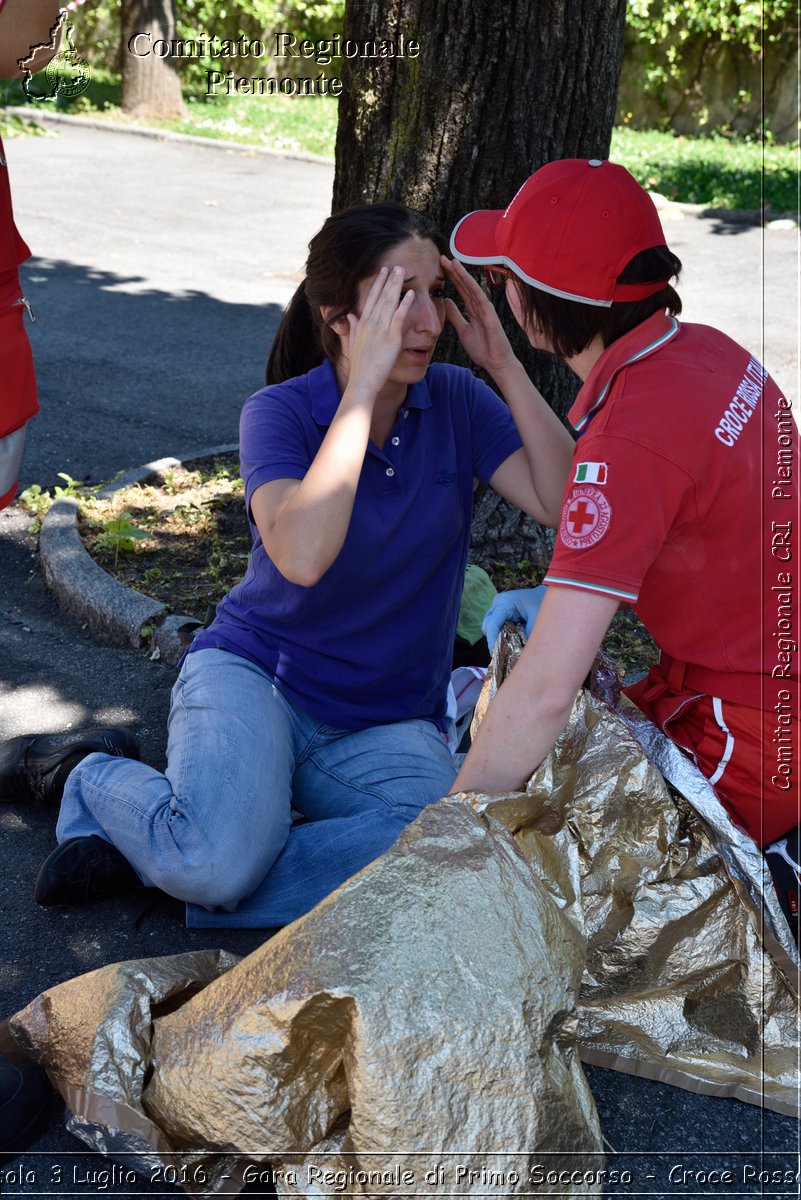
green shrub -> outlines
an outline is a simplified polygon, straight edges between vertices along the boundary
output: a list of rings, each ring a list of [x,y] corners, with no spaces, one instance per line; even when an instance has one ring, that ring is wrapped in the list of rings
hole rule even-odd
[[[613,132],[610,156],[627,167],[642,185],[674,200],[740,210],[759,210],[763,205],[774,213],[797,213],[798,195],[797,147],[782,145],[762,145],[758,142],[716,135],[711,137],[685,137],[666,132],[635,130],[619,126]]]

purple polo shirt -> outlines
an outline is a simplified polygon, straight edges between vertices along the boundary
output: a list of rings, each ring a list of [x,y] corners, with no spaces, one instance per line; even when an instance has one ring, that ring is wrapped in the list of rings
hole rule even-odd
[[[431,719],[442,729],[454,638],[470,538],[473,476],[485,482],[522,443],[507,406],[468,370],[441,364],[431,366],[422,382],[412,386],[382,451],[370,442],[359,481],[349,529],[338,557],[316,586],[305,588],[285,580],[268,556],[252,520],[253,550],[245,578],[220,603],[214,623],[195,638],[191,651],[213,646],[241,655],[265,669],[293,703],[315,719],[344,730],[413,718]],[[333,369],[327,360],[306,375],[263,389],[245,402],[240,423],[241,460],[248,508],[255,489],[278,478],[303,478],[318,451],[341,399]]]

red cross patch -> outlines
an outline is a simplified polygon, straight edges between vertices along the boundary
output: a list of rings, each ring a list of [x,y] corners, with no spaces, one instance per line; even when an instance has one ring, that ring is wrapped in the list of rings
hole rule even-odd
[[[564,544],[572,549],[583,549],[593,545],[605,534],[611,521],[612,509],[604,492],[594,486],[582,485],[574,486],[563,508],[560,526],[560,537]]]

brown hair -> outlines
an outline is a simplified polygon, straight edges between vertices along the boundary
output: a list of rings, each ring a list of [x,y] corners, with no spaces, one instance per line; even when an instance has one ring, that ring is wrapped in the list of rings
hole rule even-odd
[[[559,297],[527,284],[512,274],[511,279],[517,288],[526,325],[539,326],[559,359],[568,359],[580,353],[600,333],[605,348],[659,310],[667,309],[671,315],[678,315],[682,308],[681,298],[667,280],[680,274],[682,263],[665,245],[640,252],[632,259],[618,278],[619,283],[644,283],[666,279],[665,286],[655,294],[643,300],[624,302],[613,302],[611,306],[596,306]]]
[[[377,272],[379,261],[397,245],[411,237],[432,241],[441,253],[447,253],[447,244],[443,236],[422,213],[395,202],[354,206],[330,216],[310,242],[305,277],[286,309],[274,338],[267,362],[266,383],[271,384],[305,373],[328,357],[334,361],[339,351],[339,340],[331,326],[338,317],[352,311],[356,305],[360,283]],[[322,320],[320,309],[323,305],[336,307],[337,316],[327,323]]]

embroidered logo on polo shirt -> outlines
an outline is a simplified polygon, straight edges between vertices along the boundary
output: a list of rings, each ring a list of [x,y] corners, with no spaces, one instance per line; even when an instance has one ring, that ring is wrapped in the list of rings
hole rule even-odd
[[[588,462],[577,463],[574,479],[574,483],[581,483],[601,485],[607,483],[608,473],[608,467],[606,463]]]
[[[596,487],[584,485],[574,487],[563,509],[560,526],[560,537],[564,544],[572,549],[583,549],[593,545],[601,539],[607,530],[611,520],[612,510],[606,495]]]
[[[446,468],[442,468],[434,481],[434,485],[449,486],[455,482],[456,476],[455,472],[448,471]]]

